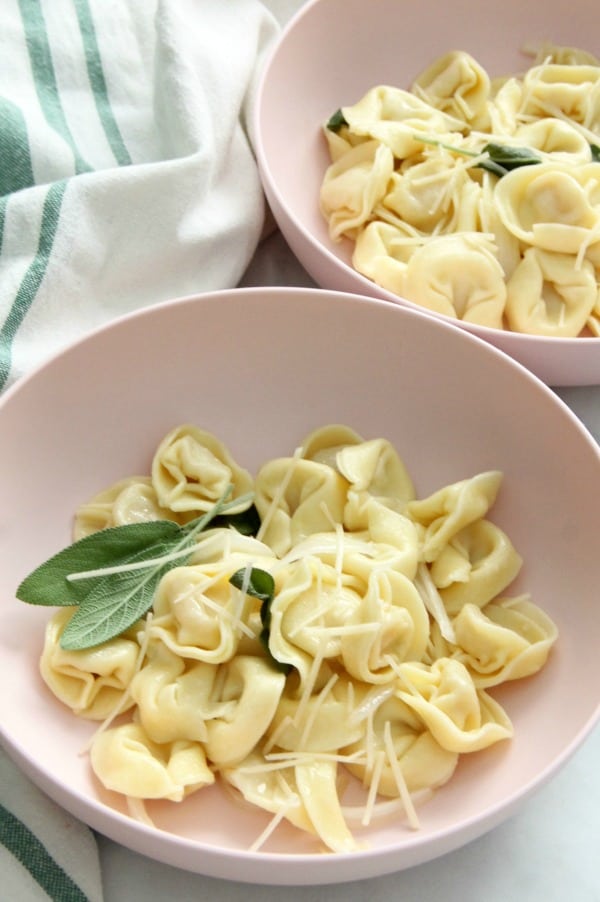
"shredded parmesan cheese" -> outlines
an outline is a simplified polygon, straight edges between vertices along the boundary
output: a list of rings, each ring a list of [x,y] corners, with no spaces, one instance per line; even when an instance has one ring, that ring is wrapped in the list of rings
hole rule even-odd
[[[131,684],[135,675],[140,671],[145,660],[150,639],[150,628],[153,618],[153,613],[150,611],[147,615],[142,628],[138,635],[139,649],[129,685],[118,700],[113,710],[95,730],[79,753],[80,755],[87,754],[96,738],[100,734],[110,727],[113,722],[126,708],[131,698]]]
[[[291,798],[288,801],[284,802],[280,808],[273,816],[266,827],[256,839],[249,848],[249,852],[256,852],[261,849],[290,810],[296,805],[295,799]]]
[[[291,458],[289,467],[284,478],[279,485],[276,491],[269,507],[262,519],[261,524],[256,537],[259,541],[262,541],[269,525],[275,512],[279,507],[286,490],[293,475],[296,462],[302,458],[303,452],[302,446],[296,448]]]
[[[385,750],[394,778],[396,784],[406,812],[409,824],[415,830],[419,829],[420,823],[404,778],[400,764],[397,758],[391,733],[391,726],[389,721],[386,721],[384,727],[384,742]]]

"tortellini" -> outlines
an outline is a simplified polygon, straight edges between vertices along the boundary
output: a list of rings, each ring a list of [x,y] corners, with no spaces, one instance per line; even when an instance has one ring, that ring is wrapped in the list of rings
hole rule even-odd
[[[452,51],[438,59],[413,82],[412,90],[436,108],[448,113],[478,128],[485,128],[487,121],[487,109],[491,86],[489,75],[477,61],[470,54],[460,51]]]
[[[546,662],[549,652],[557,637],[557,629],[553,622],[544,612],[525,597],[499,598],[481,608],[471,603],[464,604],[454,621],[457,649],[453,654],[466,666],[478,688],[486,688],[509,680],[520,679],[537,672]]]
[[[538,118],[549,116],[568,119],[584,126],[590,131],[594,131],[600,123],[598,118],[600,111],[597,87],[600,80],[600,66],[596,63],[585,63],[552,62],[533,67],[526,72],[523,79],[525,102],[523,106],[523,115]]]
[[[369,756],[364,761],[348,763],[348,769],[357,776],[367,785],[371,782],[379,758],[378,792],[384,796],[397,797],[401,791],[398,779],[398,765],[402,780],[409,792],[416,793],[424,789],[437,788],[447,782],[454,773],[459,757],[457,752],[440,745],[422,719],[401,699],[399,691],[402,685],[399,680],[395,682],[391,694],[378,705],[368,726],[372,736]],[[347,745],[345,752],[350,755],[364,746],[364,740]],[[386,747],[386,741],[393,750],[393,756]]]
[[[495,502],[502,480],[502,473],[496,470],[483,472],[472,477],[445,486],[425,498],[411,502],[408,507],[408,515],[424,528],[422,545],[424,561],[434,561],[451,540],[464,528],[484,516]]]
[[[80,506],[75,515],[73,538],[77,540],[105,528],[143,521],[163,519],[178,521],[180,517],[172,510],[160,506],[151,478],[146,476],[140,476],[119,481],[84,504]]]
[[[533,64],[522,74],[493,77],[467,52],[455,49],[437,58],[414,79],[409,90],[385,85],[374,86],[352,106],[343,106],[329,121],[324,130],[333,163],[324,174],[320,192],[321,209],[334,242],[348,237],[353,243],[351,258],[355,270],[388,291],[443,316],[492,329],[563,338],[598,336],[598,317],[595,311],[600,283],[600,61],[586,51],[549,44],[540,47]],[[374,165],[383,158],[386,166]]]
[[[420,716],[436,741],[444,748],[451,752],[461,753],[477,751],[512,735],[512,724],[501,706],[484,690],[476,688],[465,666],[454,658],[441,658],[430,665],[421,663],[405,662],[400,669],[400,681],[407,687],[398,689],[398,697]]]
[[[59,638],[73,614],[72,608],[61,608],[55,613],[47,624],[42,655],[40,661],[40,670],[42,677],[55,696],[77,715],[95,720],[103,720],[117,709],[125,710],[133,706],[133,700],[128,697],[128,689],[135,672],[140,649],[136,639],[126,635],[88,650],[76,651],[62,649]]]
[[[439,313],[493,328],[501,328],[506,298],[506,287],[503,270],[488,239],[481,235],[465,232],[458,234],[443,235],[433,239],[414,253],[407,264],[404,284],[407,297],[418,297],[422,306]]]
[[[322,210],[330,221],[332,233],[336,237],[361,226],[368,220],[376,204],[385,194],[387,183],[393,171],[393,155],[387,146],[372,141],[359,144],[340,159],[332,164],[327,173],[321,197]]]
[[[496,187],[495,196],[501,218],[507,229],[526,245],[563,254],[578,254],[582,246],[587,246],[600,240],[600,162],[574,166],[557,162],[544,162],[513,170],[501,179]]]
[[[238,763],[251,752],[265,733],[275,715],[285,682],[284,673],[274,671],[271,663],[260,657],[239,655],[226,664],[224,679],[220,681],[219,700],[227,706],[219,716],[210,718],[207,722],[206,752],[212,762],[218,767],[228,767]]]
[[[315,532],[325,531],[341,520],[347,496],[347,482],[341,474],[326,464],[310,460],[291,458],[281,458],[267,462],[257,474],[255,485],[255,504],[263,522],[261,538],[280,555],[285,554],[294,544]]]
[[[532,247],[525,252],[521,261],[509,279],[507,289],[506,315],[509,323],[518,331],[531,332],[552,337],[575,337],[583,330],[598,301],[599,290],[594,268],[589,260],[585,260],[578,266],[573,255],[551,252]]]
[[[389,149],[395,158],[404,158],[421,151],[422,145],[419,138],[434,132],[439,135],[447,135],[463,126],[463,122],[434,108],[411,92],[391,86],[381,85],[369,90],[357,104],[342,109],[343,118],[348,124],[352,140],[359,139],[374,141]]]
[[[526,595],[505,595],[523,562],[505,531],[491,519],[503,478],[500,470],[484,470],[420,495],[407,465],[389,438],[367,438],[343,424],[330,424],[310,431],[290,456],[268,459],[252,477],[215,436],[186,423],[167,434],[155,452],[151,474],[119,480],[77,510],[74,536],[160,517],[184,525],[206,514],[209,519],[182,561],[174,558],[159,578],[149,613],[118,637],[86,651],[65,651],[59,641],[74,608],[60,608],[48,622],[40,664],[41,676],[55,696],[78,716],[102,722],[88,745],[92,771],[103,787],[126,797],[131,813],[149,819],[153,799],[178,803],[216,782],[274,817],[265,835],[257,838],[258,849],[281,818],[307,834],[324,850],[345,854],[363,848],[350,828],[358,792],[360,821],[364,828],[392,805],[413,829],[419,827],[416,802],[451,780],[460,757],[510,739],[514,730],[508,715],[490,693],[502,683],[532,676],[544,666],[559,635],[553,620]],[[209,520],[225,496],[233,499],[231,519]],[[246,514],[254,503],[258,517],[250,531],[236,519],[240,510]]]
[[[240,592],[229,582],[233,573],[254,561],[271,565],[273,559],[267,556],[252,558],[233,553],[226,560],[211,564],[198,564],[176,567],[165,574],[160,583],[154,601],[154,616],[149,628],[150,635],[161,640],[167,647],[182,657],[210,663],[220,663],[230,660],[236,652],[243,633],[243,627],[246,622],[252,622],[252,616],[256,609],[256,602],[249,596],[243,596],[240,602]]]
[[[295,665],[303,686],[309,675],[312,662],[320,657],[334,661],[355,679],[371,683],[388,681],[392,677],[394,661],[421,657],[426,647],[429,624],[426,608],[412,581],[398,571],[355,566],[355,556],[345,556],[342,548],[340,567],[335,566],[315,554],[291,563],[277,573],[277,592],[271,608],[271,626],[270,647],[276,659]]]
[[[235,462],[226,446],[211,433],[185,423],[166,435],[156,451],[152,463],[152,480],[160,505],[179,512],[205,512],[211,509],[224,495],[228,487],[232,486],[234,499],[250,491],[252,487],[252,479],[249,473]]]
[[[549,117],[516,125],[514,132],[514,142],[520,146],[534,147],[544,154],[550,155],[551,159],[558,162],[576,163],[578,159],[582,164],[590,162],[590,146],[582,132],[568,122],[558,118]]]
[[[214,783],[215,777],[207,763],[202,744],[180,740],[164,744],[154,743],[139,724],[131,723],[107,729],[98,735],[93,743],[90,754],[93,770],[105,787],[132,798],[147,799],[165,799],[177,802],[201,788]]]

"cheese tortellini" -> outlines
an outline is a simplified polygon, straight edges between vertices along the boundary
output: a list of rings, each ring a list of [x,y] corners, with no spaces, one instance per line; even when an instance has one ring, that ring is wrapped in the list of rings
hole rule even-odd
[[[451,780],[461,755],[475,753],[513,736],[509,715],[491,694],[495,686],[534,675],[544,666],[559,635],[555,624],[527,595],[505,595],[523,562],[507,534],[493,522],[493,508],[502,483],[502,472],[490,469],[457,480],[421,496],[397,448],[385,437],[366,438],[347,426],[332,423],[308,433],[291,456],[268,459],[253,476],[238,465],[228,448],[212,434],[188,424],[171,431],[157,447],[150,474],[117,481],[77,510],[74,536],[90,536],[94,531],[160,518],[183,524],[206,513],[229,491],[235,517],[204,526],[185,560],[176,560],[161,573],[148,614],[120,636],[84,651],[62,649],[60,639],[74,612],[62,607],[48,622],[40,664],[41,676],[55,696],[76,715],[101,722],[88,747],[93,774],[106,789],[127,797],[131,812],[148,818],[152,799],[179,803],[215,782],[273,816],[272,830],[282,817],[331,852],[351,852],[361,847],[350,826],[356,791],[362,796],[360,823],[367,826],[392,803],[411,828],[419,827],[416,802]],[[253,531],[242,530],[236,517],[254,503],[258,515]],[[344,800],[347,784],[353,785],[353,806]]]
[[[128,696],[128,687],[135,674],[139,653],[139,646],[134,634],[121,636],[112,641],[85,651],[64,650],[60,644],[60,638],[73,613],[71,608],[59,608],[49,621],[46,627],[43,651],[40,661],[40,670],[42,678],[57,698],[80,716],[95,720],[104,720],[117,708],[124,710],[132,706],[133,702]]]
[[[211,433],[185,423],[166,435],[154,454],[152,465],[152,482],[160,505],[176,512],[207,512],[222,496],[229,485],[233,490],[233,498],[243,495],[251,488],[252,482],[250,474],[237,464],[224,444]]]
[[[600,61],[586,51],[549,44],[539,48],[532,65],[522,73],[492,77],[471,54],[455,49],[437,58],[416,77],[408,90],[379,84],[352,105],[344,106],[329,120],[324,131],[331,158],[320,187],[320,206],[333,241],[352,240],[352,264],[357,271],[391,293],[405,297],[438,314],[488,328],[552,337],[598,336],[597,308],[600,278]]]

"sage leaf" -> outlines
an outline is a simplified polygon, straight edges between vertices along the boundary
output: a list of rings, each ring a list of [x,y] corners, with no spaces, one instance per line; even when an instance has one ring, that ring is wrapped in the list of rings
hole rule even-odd
[[[478,167],[492,172],[500,177],[517,168],[541,163],[541,158],[532,150],[526,147],[502,145],[491,142],[485,145],[481,152],[488,154],[488,158],[481,161]]]
[[[484,158],[475,163],[475,167],[491,172],[500,178],[515,169],[524,166],[542,163],[542,159],[529,147],[503,145],[492,142],[488,143],[481,150],[476,151],[443,142],[432,137],[421,135],[415,132],[412,136],[423,144],[440,147],[461,156],[476,158],[485,154]]]
[[[78,650],[93,647],[119,635],[124,632],[146,614],[152,606],[156,589],[161,578],[173,565],[169,560],[165,563],[142,571],[128,570],[112,574],[97,581],[88,593],[63,631],[60,640],[61,647],[68,650]],[[165,545],[159,545],[146,549],[146,553],[156,558]],[[179,565],[186,562],[186,558],[176,560]],[[193,547],[189,547],[189,557],[193,551]]]
[[[79,606],[61,636],[61,648],[79,650],[100,644],[119,635],[131,626],[151,608],[158,582],[168,570],[189,560],[198,541],[197,537],[215,518],[225,516],[229,510],[252,502],[252,493],[227,503],[232,490],[230,485],[217,503],[206,513],[182,526],[169,520],[159,520],[106,528],[76,542],[59,552],[37,568],[22,581],[17,590],[17,598],[28,603],[51,606]]]
[[[230,577],[229,582],[235,587],[246,592],[247,594],[264,602],[273,600],[275,586],[274,579],[270,573],[259,568],[251,567],[253,568],[242,568],[237,571]]]
[[[256,536],[259,530],[261,523],[260,517],[255,505],[250,505],[246,510],[236,514],[222,514],[215,517],[212,523],[213,527],[231,527],[241,534],[247,536]]]
[[[326,125],[327,129],[328,129],[336,133],[340,131],[343,126],[348,126],[348,122],[345,118],[341,109],[339,109],[331,116]]]
[[[270,648],[269,642],[271,626],[271,605],[274,599],[275,591],[274,579],[270,573],[259,568],[242,568],[234,573],[230,578],[230,583],[247,594],[262,601],[260,612],[262,629],[259,635],[259,639],[272,665],[279,671],[288,674],[291,669],[291,665],[280,661],[274,656]]]
[[[70,581],[66,578],[74,573],[126,563],[149,547],[164,543],[165,547],[182,536],[182,527],[171,521],[159,520],[107,528],[80,539],[62,550],[40,565],[21,582],[16,591],[16,598],[27,603],[48,606],[70,606],[79,604],[92,587],[89,581]]]

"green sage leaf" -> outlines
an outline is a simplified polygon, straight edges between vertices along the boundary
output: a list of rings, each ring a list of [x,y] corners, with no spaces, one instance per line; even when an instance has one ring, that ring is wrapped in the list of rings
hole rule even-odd
[[[492,172],[497,175],[501,176],[517,168],[524,166],[537,164],[541,163],[541,159],[534,151],[529,148],[525,147],[502,145],[491,142],[485,145],[481,152],[488,153],[488,159],[482,161],[478,164],[478,168],[485,169]]]
[[[234,573],[230,578],[230,583],[247,594],[262,601],[260,613],[262,627],[259,638],[268,658],[276,669],[286,674],[290,672],[292,665],[280,661],[273,655],[269,644],[271,624],[271,605],[274,599],[275,589],[274,579],[270,573],[259,568],[252,567],[248,572],[248,568],[242,568]]]
[[[50,606],[70,606],[78,604],[91,588],[91,581],[69,581],[67,577],[80,571],[97,569],[126,563],[149,547],[162,543],[167,547],[182,536],[182,528],[176,523],[165,520],[159,520],[107,528],[83,538],[60,551],[35,569],[18,586],[16,595],[19,600],[32,604]]]
[[[273,600],[275,585],[274,580],[271,574],[259,568],[252,567],[248,571],[248,568],[242,568],[237,571],[230,577],[229,582],[235,587],[246,592],[247,594],[264,602]]]
[[[261,523],[260,517],[256,508],[254,505],[250,505],[246,510],[236,514],[223,514],[215,517],[212,523],[213,527],[231,527],[241,534],[247,536],[256,536],[259,530]]]
[[[327,129],[337,133],[341,130],[341,128],[349,124],[345,118],[340,107],[332,116],[331,116],[326,125]]]
[[[68,650],[79,650],[96,646],[119,635],[128,629],[148,612],[152,606],[158,584],[163,575],[174,565],[170,562],[139,571],[128,570],[112,574],[96,581],[63,631],[60,641],[61,647]],[[164,549],[164,544],[145,549],[145,555],[157,558]],[[176,562],[180,565],[187,561],[184,557]],[[194,549],[190,547],[190,555]]]
[[[103,529],[74,543],[56,554],[37,568],[22,581],[17,590],[17,598],[28,603],[49,606],[79,606],[61,636],[61,646],[69,651],[92,647],[119,635],[144,615],[151,607],[158,582],[169,569],[187,562],[193,552],[198,536],[215,518],[226,515],[230,509],[252,501],[252,494],[227,502],[232,490],[230,485],[219,501],[207,512],[183,526],[168,520],[151,521]]]

